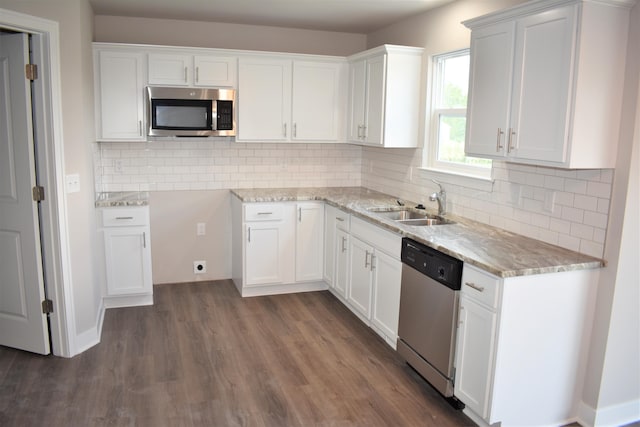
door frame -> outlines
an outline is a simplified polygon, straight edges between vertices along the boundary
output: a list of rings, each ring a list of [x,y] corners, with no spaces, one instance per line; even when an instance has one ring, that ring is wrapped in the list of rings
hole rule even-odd
[[[74,305],[72,287],[70,252],[68,237],[68,227],[66,195],[64,188],[64,164],[61,91],[59,27],[57,22],[0,8],[0,27],[34,35],[34,56],[40,56],[38,60],[40,69],[39,78],[35,80],[34,103],[34,111],[39,120],[34,131],[37,137],[36,143],[37,171],[40,183],[46,190],[45,200],[40,205],[40,226],[44,277],[47,289],[47,297],[53,300],[54,309],[50,316],[51,346],[53,354],[57,356],[70,357],[76,354]]]

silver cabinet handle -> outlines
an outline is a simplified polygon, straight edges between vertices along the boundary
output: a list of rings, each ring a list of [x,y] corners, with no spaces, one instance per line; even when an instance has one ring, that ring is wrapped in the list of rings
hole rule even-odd
[[[344,218],[340,217],[338,217],[335,218],[337,221],[344,222]]]
[[[142,234],[143,240],[143,248],[146,248],[146,232],[143,232],[143,236]]]
[[[143,136],[142,129],[142,120],[139,120],[139,136]]]
[[[367,126],[363,124],[362,127],[362,138],[363,140],[367,138],[367,134],[366,132]]]
[[[198,81],[199,83],[199,67],[196,67],[195,79],[197,83]]]
[[[258,212],[257,215],[269,215],[273,214],[273,212]]]
[[[188,80],[188,67],[185,66],[184,69],[184,81],[187,82]]]
[[[512,129],[510,128],[509,131],[508,144],[507,149],[507,153],[509,153],[513,150],[516,148],[512,145],[512,143],[513,138],[516,134],[516,132]]]
[[[369,256],[370,254],[368,250],[366,250],[365,258],[365,262],[364,267],[367,268],[369,267]]]
[[[346,237],[343,236],[342,238],[341,251],[343,254],[346,250]]]
[[[496,151],[499,152],[503,147],[503,145],[501,143],[501,136],[504,135],[504,131],[500,128],[498,128],[497,135],[497,142]]]
[[[251,242],[251,228],[249,227],[247,228],[248,232],[248,242]]]
[[[298,221],[301,222],[302,222],[302,209],[300,206],[298,209],[299,213],[298,211]]]
[[[287,125],[285,122],[283,125],[283,136],[286,137],[287,135]]]
[[[466,285],[480,292],[483,292],[485,288],[482,286],[476,284],[472,282],[465,282],[465,286]]]
[[[133,216],[127,216],[125,217],[117,217],[114,219],[119,220],[132,220],[133,218]]]
[[[372,252],[371,257],[371,259],[370,268],[372,272],[375,268],[375,260],[376,258],[374,254]]]
[[[293,135],[292,135],[294,138],[297,137],[297,123],[293,123]]]

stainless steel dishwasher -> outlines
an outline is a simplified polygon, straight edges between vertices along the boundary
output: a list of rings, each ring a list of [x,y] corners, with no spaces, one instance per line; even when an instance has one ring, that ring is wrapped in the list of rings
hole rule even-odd
[[[456,331],[463,262],[408,238],[403,238],[401,255],[402,271],[399,325],[397,351],[406,361],[411,366],[437,390],[446,397],[453,397],[454,360],[456,337]]]

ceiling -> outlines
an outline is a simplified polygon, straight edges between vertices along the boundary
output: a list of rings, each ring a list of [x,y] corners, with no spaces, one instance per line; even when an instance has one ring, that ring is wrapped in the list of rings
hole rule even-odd
[[[408,17],[455,0],[90,0],[96,15],[105,15],[203,21],[272,26],[318,30],[367,34]]]

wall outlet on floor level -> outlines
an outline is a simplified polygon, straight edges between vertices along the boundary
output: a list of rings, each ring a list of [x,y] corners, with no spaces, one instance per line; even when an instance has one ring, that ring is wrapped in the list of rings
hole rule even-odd
[[[194,274],[201,274],[206,273],[206,261],[194,261],[193,264],[193,270]]]

